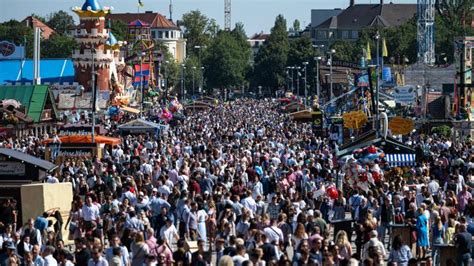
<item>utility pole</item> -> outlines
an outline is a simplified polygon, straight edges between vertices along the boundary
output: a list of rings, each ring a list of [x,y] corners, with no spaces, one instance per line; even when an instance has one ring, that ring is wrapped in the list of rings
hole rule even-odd
[[[319,57],[315,57],[316,65],[316,86],[317,100],[319,104],[320,98],[320,81],[319,64],[320,60],[321,62],[322,57],[318,56]]]
[[[184,70],[186,69],[185,64],[181,64],[181,71],[182,69],[181,74],[181,101],[184,102],[185,100],[185,89],[184,74],[185,76]]]
[[[333,49],[331,49],[329,53],[330,57],[330,99],[331,101],[334,97],[333,88],[333,66],[332,68],[333,62],[333,55],[336,51]]]
[[[304,79],[305,79],[304,86],[304,95],[305,99],[304,102],[306,108],[308,104],[307,99],[308,95],[307,97],[307,65],[310,63],[306,62],[303,62],[304,68],[304,76],[305,74]]]
[[[376,44],[376,57],[377,61],[376,66],[376,88],[375,97],[376,117],[375,115],[376,123],[375,122],[376,129],[376,135],[377,139],[379,136],[380,126],[379,107],[379,69],[380,63],[379,52],[379,48],[380,36],[378,31],[377,31],[375,36]]]
[[[92,85],[92,121],[91,126],[92,124],[91,133],[91,142],[94,143],[95,143],[95,122],[96,102],[96,98],[97,92],[96,94],[95,77],[95,65],[94,67],[95,61],[95,55],[96,51],[93,47],[91,50],[92,60],[92,67],[91,65],[92,72],[91,70],[92,75],[91,79]]]
[[[140,117],[143,118],[143,109],[144,99],[143,78],[143,70],[142,72],[143,57],[145,54],[146,53],[142,52],[140,58],[139,56],[140,62],[140,91],[141,95],[140,102]]]

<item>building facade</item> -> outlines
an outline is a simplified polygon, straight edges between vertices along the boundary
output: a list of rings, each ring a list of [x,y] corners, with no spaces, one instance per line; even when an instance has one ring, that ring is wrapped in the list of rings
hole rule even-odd
[[[108,14],[107,18],[113,21],[121,21],[129,26],[133,22],[138,20],[149,25],[150,31],[149,33],[152,40],[161,42],[179,63],[183,62],[186,57],[186,39],[184,39],[182,31],[175,23],[159,13],[155,13],[147,10],[145,13],[124,13]],[[134,27],[129,27],[128,37],[129,36],[128,42],[136,41],[136,36],[141,35],[136,33]]]
[[[311,35],[313,43],[317,45],[322,45],[328,47],[337,40],[352,41],[357,41],[361,30],[371,27],[396,27],[401,25],[413,18],[416,14],[417,8],[417,4],[396,4],[391,2],[387,4],[382,0],[377,4],[356,4],[354,0],[351,0],[348,8],[344,10],[332,10],[324,12],[320,10],[317,12],[313,10],[314,14],[314,22],[311,27]],[[329,17],[318,24],[320,17],[316,16],[318,12]]]

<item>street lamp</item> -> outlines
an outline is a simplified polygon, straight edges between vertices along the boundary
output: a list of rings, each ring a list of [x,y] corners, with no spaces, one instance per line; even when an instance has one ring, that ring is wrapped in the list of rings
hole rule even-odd
[[[203,89],[203,82],[204,84],[203,79],[204,81],[203,76],[203,75],[205,67],[201,67],[200,69],[201,79],[201,85],[199,91],[200,94]]]
[[[260,85],[258,86],[259,92],[258,90],[259,98],[261,98],[262,94],[262,90],[261,92],[262,86]]]
[[[165,61],[165,94],[164,101],[163,101],[165,105],[166,105],[168,97],[168,67],[169,61]]]
[[[335,49],[331,49],[329,52],[330,71],[330,98],[331,100],[334,96],[333,91],[333,81],[332,68],[333,54],[337,53]]]
[[[318,52],[318,54],[319,54],[322,48],[323,50],[325,46],[325,45],[312,45],[312,47],[316,49],[314,50]]]
[[[194,66],[192,67],[193,71],[192,72],[193,76],[193,80],[192,85],[193,83],[192,88],[192,92],[191,99],[194,95],[195,87],[195,73],[196,67]]]
[[[307,105],[307,65],[310,63],[306,62],[303,62],[304,68],[304,76],[305,74],[304,79],[305,79],[304,86],[305,90],[304,88],[304,96],[305,98],[304,103],[306,107]]]
[[[91,48],[92,62],[92,67],[91,65],[92,71],[91,70],[92,78],[91,76],[92,88],[92,121],[91,126],[92,124],[91,133],[91,142],[94,143],[95,143],[95,116],[97,96],[95,82],[95,65],[94,67],[96,50],[97,49]]]
[[[320,98],[320,82],[319,77],[319,63],[322,59],[322,57],[320,56],[316,57],[315,56],[316,66],[316,90],[318,102],[319,102]]]
[[[185,84],[184,80],[185,76],[184,77],[185,73],[184,74],[185,70],[186,69],[185,64],[181,64],[181,93],[182,93],[181,100],[183,103],[185,100]]]

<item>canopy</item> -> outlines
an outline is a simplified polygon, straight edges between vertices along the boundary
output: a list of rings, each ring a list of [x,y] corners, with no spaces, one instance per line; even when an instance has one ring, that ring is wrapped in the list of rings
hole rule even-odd
[[[416,164],[416,158],[415,154],[386,154],[386,159],[390,166],[415,166]]]
[[[68,135],[70,136],[65,136],[59,137],[61,143],[92,143],[92,136],[90,135]],[[95,137],[95,142],[101,144],[113,145],[117,145],[121,143],[121,140],[118,138],[109,137],[105,136],[97,135]],[[51,143],[55,140],[51,139],[49,139],[44,142],[48,143]]]
[[[121,133],[135,134],[136,133],[140,134],[145,133],[159,134],[167,130],[169,126],[167,125],[163,125],[142,119],[137,119],[132,121],[131,121],[119,126],[118,128]]]

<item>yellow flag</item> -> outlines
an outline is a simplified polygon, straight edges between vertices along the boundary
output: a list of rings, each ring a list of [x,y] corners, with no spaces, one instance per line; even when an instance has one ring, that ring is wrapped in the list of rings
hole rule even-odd
[[[388,52],[386,43],[386,39],[384,38],[382,41],[382,57],[388,57]]]
[[[144,3],[140,0],[138,0],[138,6],[140,7],[144,7]]]
[[[372,60],[371,55],[370,43],[368,41],[367,43],[366,58],[367,61],[371,61]]]

